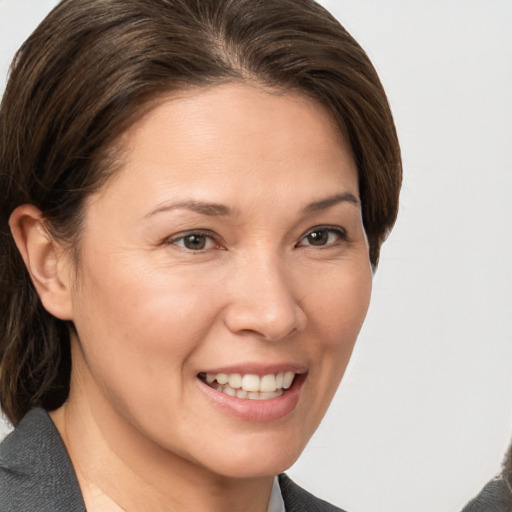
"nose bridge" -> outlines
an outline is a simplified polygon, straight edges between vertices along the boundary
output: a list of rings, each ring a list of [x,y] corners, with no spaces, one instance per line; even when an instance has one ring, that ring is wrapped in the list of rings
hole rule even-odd
[[[238,259],[231,281],[232,290],[231,301],[226,316],[226,323],[232,332],[253,332],[269,340],[276,340],[284,338],[296,330],[301,330],[305,323],[306,317],[296,293],[294,276],[290,268],[279,254],[267,247],[260,246],[249,251]]]

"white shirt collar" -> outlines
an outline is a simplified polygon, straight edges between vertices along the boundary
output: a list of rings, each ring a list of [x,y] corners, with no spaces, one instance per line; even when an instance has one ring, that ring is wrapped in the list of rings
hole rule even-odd
[[[277,475],[274,479],[273,486],[272,488],[267,512],[286,512],[284,503],[281,491]]]

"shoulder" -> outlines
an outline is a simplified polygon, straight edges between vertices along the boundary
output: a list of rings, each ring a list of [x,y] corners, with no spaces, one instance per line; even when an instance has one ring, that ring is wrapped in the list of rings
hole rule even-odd
[[[65,512],[84,512],[85,507],[71,462],[61,438],[50,417],[45,410],[37,408],[29,412],[22,420],[15,430],[8,435],[0,445],[0,512]]]
[[[510,512],[512,509],[512,489],[501,475],[488,482],[478,495],[469,502],[461,512]]]
[[[281,474],[279,477],[279,482],[283,499],[287,512],[344,512],[343,510],[333,505],[314,496],[296,484],[285,474]]]

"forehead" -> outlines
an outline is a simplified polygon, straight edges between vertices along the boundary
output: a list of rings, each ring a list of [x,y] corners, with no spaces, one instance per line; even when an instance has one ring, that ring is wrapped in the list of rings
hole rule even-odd
[[[164,138],[166,134],[158,131],[164,123],[167,131],[174,129],[174,135],[188,135],[193,143],[195,136],[206,137],[235,141],[237,133],[241,138],[266,132],[276,144],[285,142],[286,136],[293,136],[296,141],[300,130],[278,131],[282,128],[281,121],[292,120],[309,132],[303,132],[314,145],[322,140],[328,144],[345,146],[345,139],[339,126],[328,109],[318,101],[298,91],[273,90],[267,87],[249,84],[236,81],[207,87],[195,87],[171,94],[159,97],[149,104],[142,116],[123,135],[124,146],[129,150],[130,144],[147,136],[153,137],[157,132]]]
[[[320,196],[337,182],[357,195],[357,172],[350,148],[337,125],[326,108],[312,99],[297,93],[278,94],[259,87],[238,83],[230,83],[206,88],[190,90],[177,95],[162,98],[124,134],[120,141],[122,159],[119,177],[113,180],[113,185],[121,180],[137,194],[151,187],[155,196],[173,194],[179,187],[188,187],[199,195],[214,191],[229,199],[229,189],[238,186],[253,194],[259,189],[266,195],[277,194],[284,186],[290,193],[299,186],[317,189]]]

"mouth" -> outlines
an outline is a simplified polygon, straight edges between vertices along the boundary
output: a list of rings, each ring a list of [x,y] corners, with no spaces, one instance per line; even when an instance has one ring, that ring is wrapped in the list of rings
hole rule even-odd
[[[233,374],[221,373],[213,374],[202,372],[198,374],[198,378],[210,387],[229,396],[250,400],[267,400],[282,396],[287,390],[291,388],[296,376],[294,372],[289,371],[263,375],[232,373]]]

